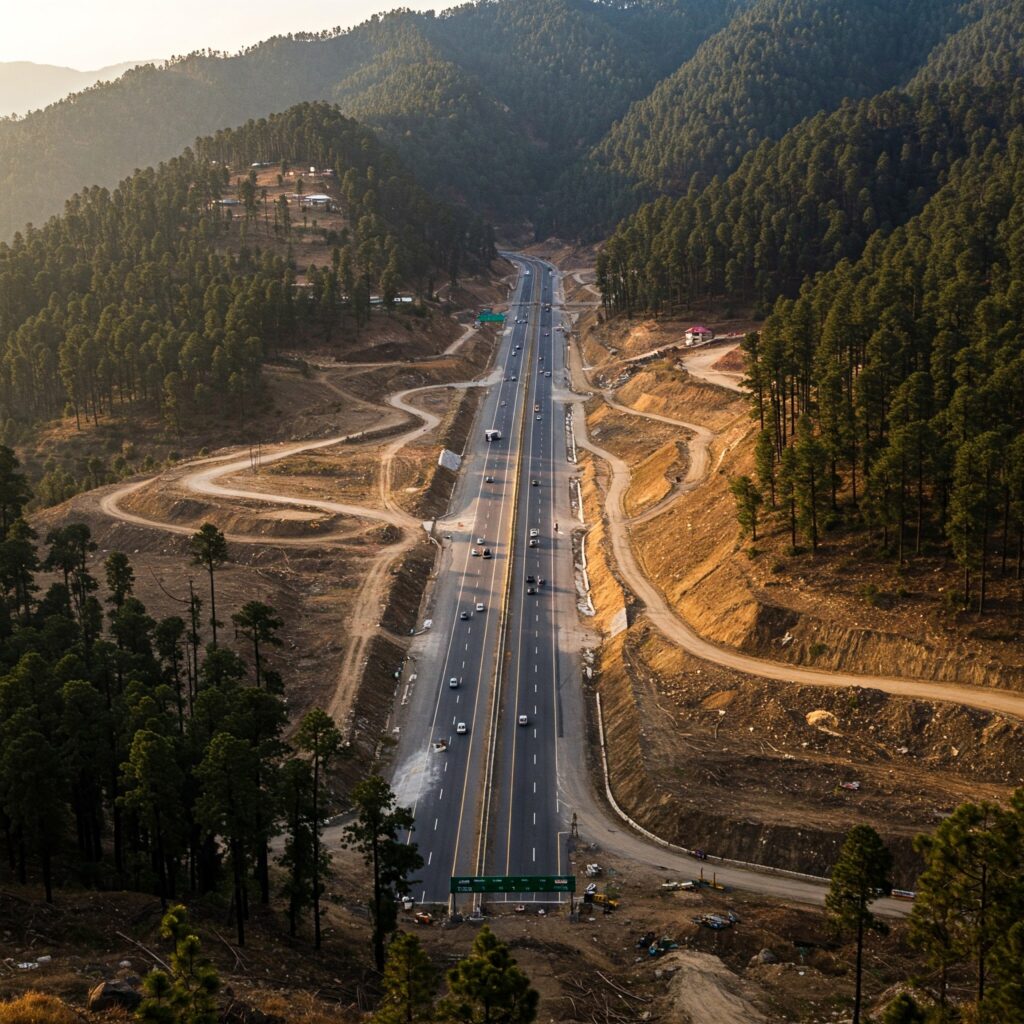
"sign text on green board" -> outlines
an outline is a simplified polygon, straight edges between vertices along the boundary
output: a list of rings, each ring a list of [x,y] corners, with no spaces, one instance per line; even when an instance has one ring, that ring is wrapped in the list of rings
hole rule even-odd
[[[570,875],[562,876],[453,876],[450,880],[450,892],[455,894],[492,893],[560,892],[571,893],[575,892],[575,876]]]

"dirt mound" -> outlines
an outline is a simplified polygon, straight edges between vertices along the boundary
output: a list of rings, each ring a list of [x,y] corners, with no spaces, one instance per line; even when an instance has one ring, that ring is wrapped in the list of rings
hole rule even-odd
[[[740,417],[746,417],[748,410],[747,403],[742,397],[711,385],[695,380],[672,360],[666,359],[649,365],[635,375],[616,392],[616,398],[620,403],[644,412],[667,416],[699,424],[720,432]]]
[[[624,459],[634,468],[642,463],[652,451],[681,437],[685,432],[679,427],[630,415],[611,408],[601,400],[596,398],[587,404],[587,427],[589,435],[595,443]]]
[[[860,820],[872,820],[895,853],[900,880],[910,888],[920,865],[912,848],[913,836],[930,829],[962,799],[1003,799],[1024,780],[1024,724],[1004,717],[954,706],[902,699],[859,688],[828,690],[740,677],[692,658],[669,644],[641,618],[628,631],[605,644],[598,664],[597,685],[602,697],[613,787],[617,800],[647,828],[681,845],[701,847],[715,854],[817,874],[827,874],[847,830]]]
[[[592,461],[588,461],[582,468],[580,479],[580,488],[583,496],[585,521],[588,525],[584,541],[587,572],[590,587],[590,597],[596,613],[593,622],[596,628],[606,634],[624,627],[626,622],[626,592],[614,572],[607,555],[608,547],[605,524],[601,512],[600,499],[596,481],[596,471]]]
[[[657,449],[633,469],[632,481],[624,499],[624,507],[627,515],[634,516],[646,511],[668,495],[685,479],[689,456],[687,443],[678,441],[669,441]]]

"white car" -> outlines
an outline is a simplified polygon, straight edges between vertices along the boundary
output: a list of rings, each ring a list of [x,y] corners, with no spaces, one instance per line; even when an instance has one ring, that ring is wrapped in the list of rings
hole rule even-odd
[[[476,602],[475,608],[477,612],[485,612],[485,604],[482,602]]]
[[[470,555],[474,557],[478,557],[480,553],[478,549],[479,548],[473,547],[471,550]]]
[[[459,722],[456,727],[456,733],[459,735],[463,735],[467,734],[468,730],[467,726],[465,722]]]
[[[529,724],[528,715],[524,714],[520,714],[518,717],[518,726],[526,726]]]
[[[486,543],[484,537],[477,537],[477,544],[482,545]]]
[[[450,677],[448,684],[449,688],[455,689],[459,688],[459,682],[457,677]]]
[[[552,377],[551,376],[551,372],[550,371],[546,371],[545,373],[545,377],[548,378]]]
[[[534,538],[539,537],[539,528],[531,528],[529,532],[529,537]]]

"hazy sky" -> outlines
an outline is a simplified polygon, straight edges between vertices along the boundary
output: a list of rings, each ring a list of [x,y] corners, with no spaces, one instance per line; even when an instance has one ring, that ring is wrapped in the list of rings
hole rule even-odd
[[[441,10],[454,4],[447,0],[337,0],[319,5],[296,5],[278,0],[166,0],[52,0],[42,5],[16,0],[4,4],[0,19],[0,61],[27,61],[60,65],[86,70],[135,59],[159,59],[204,48],[233,51],[276,34],[355,25],[375,13],[398,7]]]

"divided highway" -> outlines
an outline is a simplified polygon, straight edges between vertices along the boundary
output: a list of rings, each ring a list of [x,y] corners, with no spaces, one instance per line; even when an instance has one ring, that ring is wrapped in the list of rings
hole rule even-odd
[[[413,644],[411,669],[402,691],[403,709],[393,781],[400,803],[412,806],[416,822],[412,836],[426,862],[413,888],[418,903],[448,903],[450,876],[483,872],[552,874],[565,869],[560,847],[554,740],[558,728],[551,604],[559,586],[572,588],[571,553],[566,533],[569,576],[556,565],[552,538],[555,515],[551,468],[557,442],[564,460],[564,440],[552,417],[552,377],[551,275],[540,261],[516,260],[521,267],[491,381],[467,447],[451,516],[435,527],[443,549],[432,601],[432,626]],[[500,441],[484,441],[484,429],[500,430]],[[526,594],[526,576],[533,575],[536,594]],[[536,547],[529,547],[529,530],[537,530]],[[508,588],[506,629],[500,628]],[[527,714],[528,725],[517,726],[519,714]],[[488,772],[493,772],[490,788],[483,785]]]

